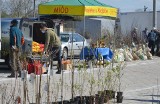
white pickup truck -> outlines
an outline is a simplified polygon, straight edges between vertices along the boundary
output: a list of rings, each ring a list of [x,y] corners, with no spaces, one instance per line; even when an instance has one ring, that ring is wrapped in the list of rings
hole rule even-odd
[[[39,43],[44,43],[45,39],[45,37],[41,32],[39,28],[40,24],[45,22],[43,21],[38,21],[38,19],[36,18],[2,18],[0,24],[1,22],[0,39],[1,40],[0,43],[1,44],[0,51],[1,56],[0,59],[4,59],[5,59],[5,63],[8,64],[9,64],[9,37],[10,23],[13,19],[17,19],[18,21],[18,26],[22,31],[22,32],[24,35],[25,40],[25,44],[22,48],[24,53],[25,51],[28,54],[32,53],[32,42],[35,41]],[[53,28],[54,24],[50,21],[46,21],[47,25],[51,28]],[[3,60],[0,60],[1,61]]]

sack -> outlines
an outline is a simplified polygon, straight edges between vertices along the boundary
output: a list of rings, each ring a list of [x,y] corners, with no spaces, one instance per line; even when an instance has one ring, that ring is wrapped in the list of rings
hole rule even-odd
[[[149,52],[147,52],[147,57],[149,60],[153,59],[152,56],[153,55]]]
[[[139,57],[135,54],[137,53],[132,53],[133,59],[134,60],[139,60]]]

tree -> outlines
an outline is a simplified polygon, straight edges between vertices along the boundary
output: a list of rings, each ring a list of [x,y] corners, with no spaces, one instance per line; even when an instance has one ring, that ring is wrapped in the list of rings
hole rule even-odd
[[[2,5],[0,5],[1,11],[3,11],[2,14],[3,17],[7,17],[5,16],[12,17],[33,17],[34,15],[34,0],[6,0],[4,3],[3,0],[0,0],[0,1]],[[35,14],[39,13],[38,12],[38,4],[43,2],[47,2],[50,0],[35,0]]]
[[[1,13],[1,18],[4,18],[9,17],[9,13],[8,15],[7,12],[2,10]]]
[[[8,3],[8,5],[7,5],[9,8],[9,10],[8,10],[10,13],[12,17],[19,17],[28,16],[25,14],[27,14],[31,11],[33,10],[33,5],[32,7],[33,1],[34,0],[9,0]]]

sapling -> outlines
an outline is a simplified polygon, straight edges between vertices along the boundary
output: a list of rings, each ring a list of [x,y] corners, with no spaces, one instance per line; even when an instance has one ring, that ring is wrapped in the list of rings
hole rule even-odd
[[[94,75],[95,74],[89,73],[91,74],[88,79],[89,79],[88,82],[90,86],[90,91],[89,92],[90,96],[93,96],[94,92],[93,91],[95,90],[93,90],[95,87],[96,81]]]
[[[124,74],[122,72],[126,66],[126,63],[124,62],[120,62],[116,67],[116,76],[118,80],[118,90],[120,93],[121,89],[121,79]]]

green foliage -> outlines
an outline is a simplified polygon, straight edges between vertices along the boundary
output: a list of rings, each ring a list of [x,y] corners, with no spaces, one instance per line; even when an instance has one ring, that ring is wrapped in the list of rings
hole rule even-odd
[[[6,12],[6,11],[2,11],[1,14],[1,18],[6,18],[11,16]]]
[[[80,64],[79,63],[78,68],[77,70],[80,71],[83,67],[84,66]]]

